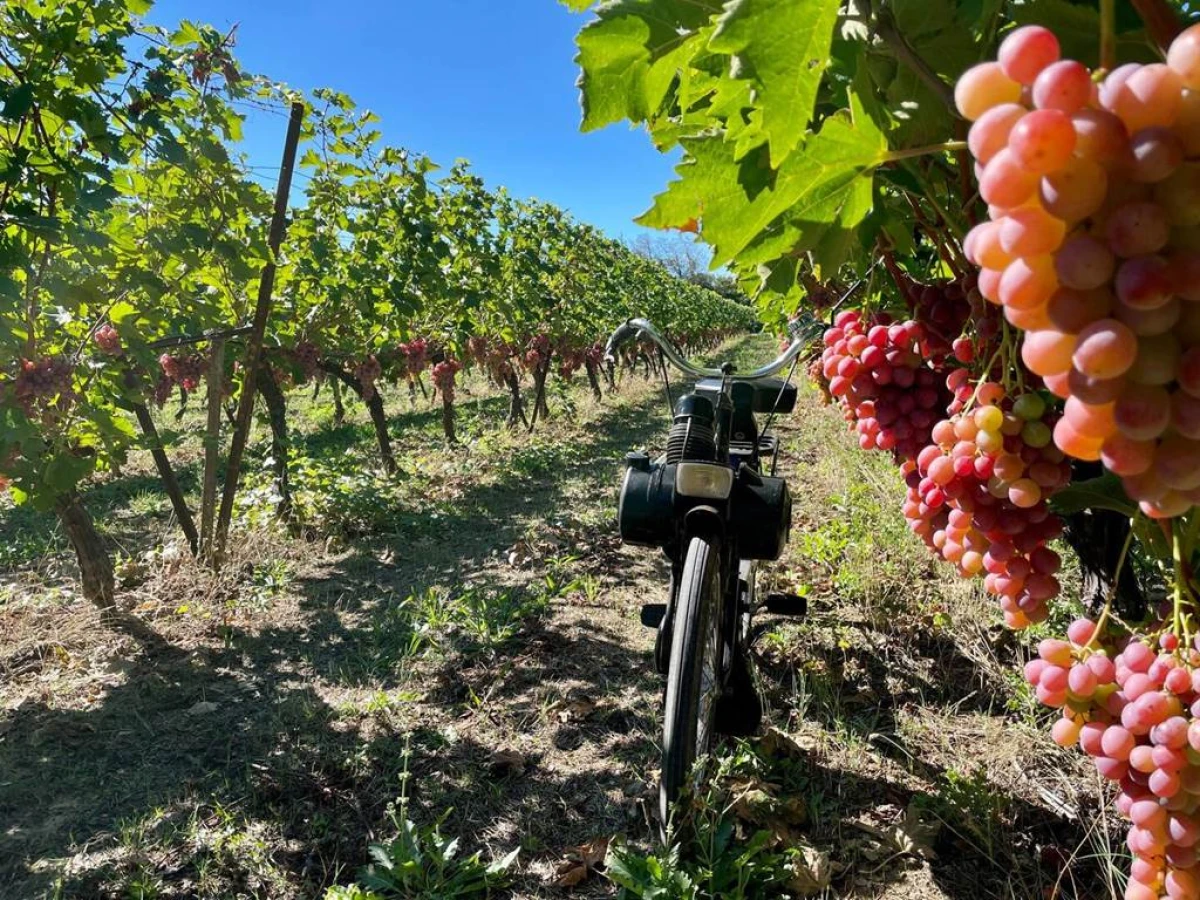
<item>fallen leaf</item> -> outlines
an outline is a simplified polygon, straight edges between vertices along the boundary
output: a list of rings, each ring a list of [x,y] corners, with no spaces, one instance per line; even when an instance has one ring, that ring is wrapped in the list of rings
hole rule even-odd
[[[788,889],[799,896],[813,896],[823,892],[829,887],[832,876],[832,867],[828,854],[811,847],[802,846],[795,849],[799,851],[792,859],[791,864],[792,876],[787,885]]]
[[[590,872],[603,864],[607,856],[610,838],[604,837],[594,839],[567,851],[567,857],[556,868],[553,884],[558,887],[572,887],[584,881]]]
[[[190,716],[196,716],[209,714],[216,711],[220,706],[215,702],[209,701],[199,701],[187,710],[186,714]]]

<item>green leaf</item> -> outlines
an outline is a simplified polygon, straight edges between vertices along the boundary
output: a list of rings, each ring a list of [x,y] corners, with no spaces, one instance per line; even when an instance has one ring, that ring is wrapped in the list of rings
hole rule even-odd
[[[596,18],[581,31],[577,39],[579,51],[576,60],[584,72],[580,81],[584,131],[593,130],[626,118],[634,122],[645,121],[659,108],[679,68],[701,49],[696,33],[721,6],[714,0],[617,0],[601,6]]]
[[[854,97],[851,111],[844,110],[826,119],[820,132],[807,138],[802,151],[792,155],[776,173],[758,153],[736,162],[731,149],[716,134],[682,141],[689,156],[676,170],[682,176],[657,198],[654,207],[636,221],[655,228],[679,228],[692,219],[703,219],[702,238],[713,247],[715,264],[731,264],[757,241],[758,246],[742,263],[763,263],[792,249],[812,249],[837,237],[829,232],[851,230],[869,210],[873,170],[886,158],[887,141]],[[834,253],[837,247],[827,245],[827,252]]]
[[[1126,494],[1118,477],[1112,474],[1106,474],[1096,478],[1072,484],[1054,495],[1049,502],[1050,507],[1060,515],[1072,515],[1088,509],[1104,509],[1114,511],[1132,517],[1138,515],[1138,507]]]
[[[93,470],[95,461],[93,456],[81,457],[65,451],[56,454],[47,465],[43,474],[42,481],[53,492],[59,494],[69,491]]]
[[[811,121],[822,76],[830,61],[830,49],[839,7],[839,0],[732,0],[719,20],[709,46],[711,50],[736,56],[742,70],[757,84],[758,93],[754,104],[762,111],[762,126],[768,137],[772,164],[777,169],[800,142]]]
[[[33,86],[25,82],[6,94],[3,108],[0,112],[0,117],[14,121],[18,121],[29,112],[33,105],[34,95]]]

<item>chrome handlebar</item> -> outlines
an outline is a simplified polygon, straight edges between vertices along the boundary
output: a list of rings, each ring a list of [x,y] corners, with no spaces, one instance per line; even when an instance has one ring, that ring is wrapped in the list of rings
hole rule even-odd
[[[628,320],[617,328],[606,344],[605,359],[610,362],[615,361],[615,350],[631,338],[647,338],[659,347],[665,357],[684,373],[697,378],[729,378],[734,381],[752,381],[770,376],[782,369],[794,360],[808,343],[799,326],[790,329],[794,340],[781,355],[771,362],[746,374],[729,375],[720,368],[702,367],[691,364],[682,355],[657,329],[650,321],[643,318],[636,318]]]

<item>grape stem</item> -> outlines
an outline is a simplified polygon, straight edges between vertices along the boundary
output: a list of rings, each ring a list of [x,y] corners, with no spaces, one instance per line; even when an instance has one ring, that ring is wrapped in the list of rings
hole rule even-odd
[[[1111,71],[1116,63],[1115,12],[1115,0],[1100,0],[1100,34],[1099,63],[1100,69],[1106,72]]]
[[[1111,615],[1112,606],[1125,562],[1132,543],[1133,531],[1132,526],[1127,533],[1126,538],[1119,555],[1113,578],[1106,596],[1104,607],[1100,616],[1097,621],[1091,637],[1085,646],[1085,649],[1093,649],[1098,642],[1103,632],[1103,629]]]
[[[884,156],[884,162],[892,162],[935,153],[946,153],[965,150],[969,147],[966,141],[956,140],[914,148],[890,151]]]

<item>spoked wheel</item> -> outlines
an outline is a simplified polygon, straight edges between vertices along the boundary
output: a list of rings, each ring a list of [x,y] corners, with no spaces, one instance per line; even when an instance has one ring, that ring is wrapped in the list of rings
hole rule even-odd
[[[713,741],[716,706],[722,691],[721,672],[720,600],[722,596],[719,547],[715,542],[696,536],[689,544],[676,599],[665,706],[662,769],[659,796],[660,819],[665,829],[673,805],[688,786],[696,759],[709,751]]]

